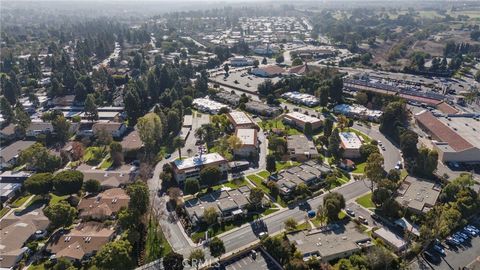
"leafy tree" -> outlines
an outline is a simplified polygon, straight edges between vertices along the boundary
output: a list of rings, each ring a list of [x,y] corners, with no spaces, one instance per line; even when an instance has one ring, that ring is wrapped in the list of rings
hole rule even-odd
[[[70,127],[71,125],[63,115],[60,115],[55,118],[52,122],[53,131],[55,132],[56,136],[57,139],[62,142],[66,142],[68,140],[70,133]]]
[[[61,159],[58,157],[49,153],[47,149],[39,143],[36,143],[28,148],[20,152],[18,160],[18,164],[25,164],[29,167],[33,167],[39,172],[52,172],[60,168],[61,164]]]
[[[159,143],[162,137],[162,132],[163,127],[160,118],[157,114],[153,113],[149,113],[139,119],[137,126],[140,138],[144,144],[146,151],[154,151]]]
[[[284,62],[284,59],[283,54],[279,54],[281,55],[277,56],[275,60],[277,64],[280,64]]]
[[[222,174],[218,167],[208,167],[204,168],[200,171],[200,183],[203,185],[207,186],[211,186],[215,185],[221,180]]]
[[[17,124],[15,128],[16,133],[23,137],[25,136],[27,128],[28,128],[31,122],[31,120],[27,113],[24,110],[22,106],[17,106],[15,110],[15,121]]]
[[[405,158],[411,159],[416,157],[418,152],[417,148],[418,140],[418,136],[414,131],[410,130],[405,130],[400,136],[400,148]]]
[[[368,267],[368,269],[376,270],[389,269],[398,269],[398,262],[394,255],[385,248],[381,246],[376,245],[369,249],[365,257]]]
[[[185,182],[185,186],[184,188],[186,193],[189,194],[193,194],[197,193],[200,189],[200,185],[198,180],[196,179],[187,179]]]
[[[311,137],[313,134],[312,124],[310,122],[306,122],[304,128],[304,133],[307,137]]]
[[[249,195],[249,199],[253,206],[256,208],[261,205],[264,194],[263,190],[259,188],[252,188]]]
[[[125,109],[127,116],[129,126],[134,126],[137,122],[138,118],[143,114],[144,110],[142,109],[143,105],[138,92],[136,89],[136,87],[132,85],[128,85],[127,90],[125,93],[124,97]]]
[[[391,198],[391,193],[388,189],[381,187],[380,187],[373,191],[372,196],[372,202],[375,203],[376,206],[382,206],[387,200]]]
[[[201,264],[205,261],[205,255],[202,249],[195,249],[191,251],[189,255],[189,263],[191,266],[195,266],[197,270]]]
[[[223,242],[220,238],[216,237],[215,237],[213,238],[212,238],[209,244],[209,246],[210,252],[213,257],[219,257],[223,254],[225,253],[225,247]]]
[[[371,186],[370,188],[373,193],[374,185],[374,184],[379,182],[384,178],[385,174],[384,167],[383,169],[384,164],[384,160],[383,156],[379,153],[373,153],[367,159],[364,171],[365,171],[365,175],[371,182]]]
[[[360,152],[361,157],[363,160],[367,160],[370,155],[374,153],[379,153],[378,146],[370,144],[362,144],[362,145],[359,150]]]
[[[292,66],[298,66],[303,64],[303,61],[299,58],[295,58],[292,62]]]
[[[170,110],[167,115],[167,122],[168,132],[170,132],[174,134],[176,134],[180,131],[181,127],[181,120],[180,116],[176,110]]]
[[[229,72],[229,65],[227,64],[225,64],[223,68],[224,68],[225,74],[228,74]]]
[[[72,270],[76,269],[72,264],[72,262],[66,258],[62,257],[60,259],[59,257],[57,261],[55,264],[52,269],[55,270]]]
[[[291,230],[295,230],[296,229],[298,224],[297,225],[297,221],[293,218],[291,217],[286,220],[285,221],[284,223],[286,230],[291,231]]]
[[[331,80],[331,82],[329,90],[329,96],[333,103],[339,103],[342,101],[343,95],[343,79],[338,75]]]
[[[25,188],[29,193],[37,195],[43,195],[47,194],[52,190],[53,184],[53,175],[50,173],[38,173],[31,175],[24,183]]]
[[[366,93],[364,92],[357,92],[357,94],[355,96],[356,103],[363,105],[367,105],[368,101],[368,97]]]
[[[380,118],[380,126],[379,128],[381,132],[387,135],[392,137],[395,141],[399,141],[400,132],[405,125],[408,120],[408,112],[406,108],[406,105],[404,101],[394,101],[396,102],[391,102],[385,107],[383,115]]]
[[[96,104],[95,103],[95,99],[93,94],[88,94],[85,101],[84,108],[85,114],[88,119],[92,121],[98,120],[98,109]]]
[[[267,64],[267,60],[265,56],[264,58],[263,58],[261,63],[263,64],[261,65],[266,65]]]
[[[75,84],[74,88],[75,94],[75,99],[80,101],[84,101],[87,95],[87,91],[85,86],[82,82],[79,81]]]
[[[345,208],[345,200],[342,194],[336,192],[333,192],[326,194],[323,199],[323,204],[329,221],[334,221],[338,220],[338,214],[340,213],[341,209]]]
[[[83,179],[84,177],[82,172],[74,170],[65,170],[56,174],[53,180],[53,184],[55,189],[58,193],[63,195],[76,193],[82,188],[83,184]]]
[[[340,141],[339,132],[337,128],[335,128],[330,136],[328,140],[328,152],[336,159],[338,159],[341,155],[340,145]]]
[[[140,181],[136,181],[127,187],[127,193],[130,197],[129,206],[129,210],[136,214],[138,217],[143,215],[147,212],[149,205],[149,191],[147,186],[144,182]]]
[[[165,269],[177,270],[181,270],[184,268],[183,261],[183,255],[176,253],[172,251],[173,252],[169,252],[163,259],[163,265]]]
[[[320,101],[320,106],[324,107],[327,106],[329,97],[329,89],[328,85],[323,85],[317,90],[318,94],[318,97]],[[328,119],[326,120],[330,120],[330,121],[332,120]]]
[[[256,58],[253,62],[253,64],[254,68],[258,68],[259,64],[259,62]]]
[[[100,191],[101,187],[101,185],[99,181],[94,179],[90,179],[86,181],[85,181],[84,185],[85,191],[86,191],[90,193],[97,193]]]
[[[113,166],[119,166],[122,164],[123,160],[123,152],[122,145],[118,142],[115,141],[111,142],[109,146],[110,154],[110,158],[111,158],[113,162]]]
[[[134,267],[134,262],[131,256],[132,250],[132,246],[128,240],[115,240],[117,241],[110,242],[104,245],[98,252],[95,256],[95,265],[101,269],[109,269],[113,270],[118,269],[129,269]]]
[[[281,238],[273,237],[268,237],[263,240],[262,239],[262,244],[271,255],[282,265],[283,265],[287,264],[290,260],[295,250],[295,246],[290,244],[289,242]]]
[[[275,156],[268,154],[266,157],[266,170],[270,172],[270,174],[276,171],[276,163]]]
[[[77,209],[71,206],[65,201],[61,201],[55,204],[50,205],[43,209],[44,214],[49,220],[54,228],[65,227],[72,225],[75,218],[77,214]]]
[[[209,207],[204,210],[204,219],[207,224],[210,225],[216,224],[219,216],[217,211],[215,207]]]
[[[330,118],[326,118],[325,121],[323,129],[324,135],[324,136],[329,137],[331,136],[333,127],[333,122]]]
[[[433,173],[437,168],[438,160],[438,152],[435,150],[422,147],[422,148],[419,149],[415,164],[413,171],[418,175],[428,177],[432,177]]]
[[[181,138],[178,136],[174,138],[173,143],[173,147],[177,149],[179,154],[179,159],[182,159],[181,150],[185,145],[185,141]]]
[[[8,100],[3,96],[1,97],[0,98],[0,112],[7,123],[11,123],[14,121],[15,115],[14,117],[14,112]]]

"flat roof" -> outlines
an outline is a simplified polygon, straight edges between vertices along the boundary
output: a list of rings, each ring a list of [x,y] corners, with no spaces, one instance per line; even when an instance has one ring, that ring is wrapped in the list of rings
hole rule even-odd
[[[11,160],[18,155],[21,151],[26,149],[35,143],[35,141],[17,141],[5,147],[0,149],[0,157],[4,159],[5,163]]]
[[[227,114],[229,115],[231,120],[233,121],[234,125],[255,124],[255,122],[244,112],[242,111],[233,111]]]
[[[284,115],[287,117],[296,120],[306,123],[308,122],[313,124],[316,123],[321,122],[321,119],[308,115],[298,112],[291,112]]]
[[[301,134],[297,134],[299,135],[291,135],[287,137],[287,147],[289,150],[293,150],[296,154],[318,154],[318,152],[313,141],[308,139],[305,135]]]
[[[402,205],[407,204],[409,208],[425,212],[429,210],[436,202],[438,198],[441,191],[440,186],[432,182],[425,180],[419,179],[414,177],[408,176],[404,181],[401,186],[397,191],[398,195],[395,199]]]
[[[227,162],[227,160],[222,156],[218,153],[208,153],[210,154],[206,154],[199,156],[186,158],[184,159],[178,159],[173,162],[177,169],[179,170],[183,170],[192,168],[218,162]]]
[[[382,228],[379,229],[374,231],[374,235],[378,236],[389,243],[391,245],[392,245],[399,250],[400,250],[404,249],[407,244],[405,240],[400,236],[382,227]]]
[[[358,136],[358,135],[352,132],[340,132],[339,135],[342,144],[345,148],[346,149],[358,149],[361,147],[362,143],[362,142]]]
[[[255,145],[257,144],[256,139],[257,141],[257,130],[255,129],[237,129],[236,132],[236,136],[242,141],[243,145]]]

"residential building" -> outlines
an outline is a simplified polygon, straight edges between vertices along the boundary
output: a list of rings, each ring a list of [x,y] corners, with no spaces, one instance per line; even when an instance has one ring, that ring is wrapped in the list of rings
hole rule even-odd
[[[193,224],[197,224],[203,221],[205,209],[212,208],[219,214],[219,221],[226,221],[234,219],[236,217],[244,216],[247,212],[247,206],[250,204],[249,200],[250,188],[247,186],[243,186],[237,189],[223,190],[217,190],[211,193],[205,195],[199,198],[192,199],[185,202],[185,208],[188,215]]]
[[[11,198],[12,198],[20,191],[22,184],[18,183],[6,183],[0,182],[0,200],[2,203],[5,202]]]
[[[321,183],[330,172],[331,174],[331,169],[327,165],[319,163],[316,161],[308,161],[299,166],[295,166],[280,172],[275,176],[269,177],[276,183],[281,195],[286,196],[290,196],[297,186],[302,183],[308,186]]]
[[[51,122],[36,121],[32,121],[26,130],[26,136],[29,137],[35,137],[41,134],[47,134],[53,132],[53,126]]]
[[[130,132],[124,137],[120,143],[122,146],[122,151],[127,154],[138,151],[139,149],[143,147],[143,143],[140,138],[138,132],[135,128],[134,130]]]
[[[2,141],[6,141],[6,142],[14,140],[16,138],[15,125],[11,123],[4,127],[0,130],[0,138]]]
[[[35,143],[35,141],[17,141],[1,149],[0,150],[0,169],[8,168],[9,167],[14,165],[18,156],[20,152],[26,149]]]
[[[253,59],[243,56],[237,56],[230,58],[230,65],[235,67],[242,66],[246,66],[253,65],[254,61]]]
[[[252,129],[254,128],[248,129],[242,128],[240,129],[236,129],[236,133],[235,134],[242,142],[242,144],[239,149],[235,149],[234,151],[234,155],[236,156],[243,157],[257,157],[259,152],[258,145],[257,129]]]
[[[307,231],[302,231],[291,233],[286,235],[290,243],[295,245],[298,252],[302,254],[304,260],[314,257],[325,263],[330,261],[348,257],[353,254],[359,252],[364,248],[371,246],[371,238],[358,231],[352,223],[345,225],[331,224],[320,229],[316,229]]]
[[[310,123],[312,128],[312,130],[318,130],[322,125],[323,121],[319,118],[294,111],[295,112],[290,112],[286,114],[282,117],[284,122],[294,126],[302,130],[305,128],[306,123]]]
[[[115,231],[113,227],[105,227],[105,225],[99,222],[92,222],[82,223],[67,233],[63,233],[62,231],[57,231],[50,239],[50,240],[46,246],[46,250],[52,254],[55,254],[57,258],[65,258],[74,261],[81,261],[82,259],[90,257],[96,253],[103,246],[112,240],[115,235]]]
[[[336,105],[333,109],[334,113],[342,114],[348,117],[376,122],[378,122],[383,113],[382,111],[378,110],[371,110],[366,108],[366,107],[356,104],[351,105],[347,104],[338,104],[340,105]]]
[[[224,157],[217,153],[211,153],[203,155],[175,160],[171,163],[173,168],[175,180],[179,183],[180,186],[183,186],[184,181],[191,178],[195,179],[199,179],[200,175],[200,171],[204,168],[213,166],[218,168],[221,172],[224,178],[226,178],[228,169],[228,161]]]
[[[291,135],[287,137],[287,154],[286,158],[297,161],[304,161],[315,158],[319,156],[319,154],[313,141],[302,134],[296,135]]]
[[[407,243],[402,236],[396,234],[385,227],[376,230],[372,232],[372,236],[376,238],[380,238],[383,242],[391,248],[397,253],[403,251],[407,247]]]
[[[239,105],[240,101],[240,96],[230,92],[224,91],[220,91],[213,95],[212,98],[220,102],[228,104],[235,107]]]
[[[281,97],[293,103],[298,104],[305,105],[311,107],[317,106],[319,103],[319,99],[312,95],[307,94],[298,92],[296,91],[292,91],[294,92],[287,92],[281,95]]]
[[[111,170],[109,171],[93,169],[88,169],[84,170],[80,170],[84,175],[84,179],[93,179],[99,181],[103,189],[104,188],[114,188],[124,186],[129,183],[133,182],[135,176],[129,171],[125,171]]]
[[[207,98],[197,98],[193,100],[192,105],[193,107],[202,112],[213,114],[218,114],[222,108],[226,108],[227,110],[229,109],[227,105],[223,104]]]
[[[101,220],[109,218],[113,215],[119,212],[121,208],[125,208],[129,205],[130,198],[123,188],[111,188],[113,189],[108,189],[96,195],[90,195],[83,198],[79,203],[77,207],[80,213],[80,217],[84,219],[94,219]]]
[[[344,158],[353,159],[361,157],[360,152],[360,148],[362,145],[362,141],[356,133],[352,132],[341,132],[339,133],[340,141],[340,146],[343,150],[343,156]]]
[[[32,173],[31,172],[23,171],[6,171],[0,174],[0,183],[18,183],[22,184],[26,179],[32,175]]]
[[[262,102],[258,101],[251,100],[246,103],[245,104],[245,110],[251,113],[261,115],[267,117],[274,117],[280,115],[282,110],[280,107],[270,106]]]
[[[112,122],[98,122],[93,124],[92,129],[94,135],[97,136],[99,132],[104,130],[114,138],[122,138],[127,129],[126,125],[122,123]]]
[[[417,213],[425,213],[429,211],[436,203],[441,191],[441,186],[433,182],[409,176],[407,178],[403,181],[401,186],[397,189],[396,200],[399,204],[405,206],[409,209]]]
[[[437,151],[439,155],[439,159],[443,162],[453,162],[480,163],[480,115],[464,115],[456,114],[444,116],[435,116],[429,111],[425,110],[415,115],[416,122],[420,128],[431,136],[433,146]]]
[[[249,72],[252,74],[261,77],[275,77],[283,75],[286,72],[285,69],[279,66],[275,65],[270,65],[268,66],[254,68]]]
[[[258,128],[258,127],[255,121],[248,116],[245,112],[241,111],[232,111],[227,114],[227,116],[235,129],[245,129]]]
[[[306,62],[304,63],[306,64],[296,66],[289,69],[288,73],[291,75],[297,75],[302,76],[307,74],[310,70],[310,69]]]
[[[76,95],[64,95],[66,96],[58,97],[54,98],[51,102],[54,106],[71,106],[74,104],[75,96]]]
[[[12,213],[0,220],[0,269],[13,269],[16,265],[23,257],[25,253],[30,250],[24,246],[25,242],[34,235],[38,231],[45,231],[50,223],[47,217],[43,213],[42,209],[34,206],[30,206],[29,210],[25,210],[18,213]]]

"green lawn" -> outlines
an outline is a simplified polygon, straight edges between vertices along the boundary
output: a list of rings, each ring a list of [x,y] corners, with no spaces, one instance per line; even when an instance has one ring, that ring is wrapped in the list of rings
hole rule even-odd
[[[83,161],[87,163],[89,165],[94,166],[99,164],[105,156],[106,154],[103,147],[95,147],[91,146],[93,147],[88,147],[85,151],[83,158]]]
[[[103,160],[99,165],[99,169],[103,169],[105,170],[110,168],[113,164],[113,160],[109,157],[104,159]]]
[[[352,171],[352,173],[363,174],[365,169],[366,163],[367,162],[363,162],[359,164],[356,164],[356,166],[355,170]]]
[[[38,264],[34,265],[36,264],[31,264],[28,269],[29,270],[44,270],[46,269],[44,264],[46,263],[44,262]]]
[[[295,166],[301,165],[301,163],[296,161],[276,161],[276,167],[277,171],[281,171],[281,170],[289,168]]]
[[[309,222],[305,222],[301,224],[298,224],[296,227],[297,230],[306,230],[311,229],[311,226]]]
[[[402,170],[401,171],[400,180],[403,180],[408,176],[408,172],[404,169]]]
[[[348,128],[348,129],[345,130],[348,131],[349,131],[354,133],[361,137],[363,139],[364,143],[370,143],[372,140],[369,136],[358,130],[352,128]]]
[[[261,189],[267,194],[268,194],[273,197],[270,190],[267,186],[263,184],[262,179],[262,178],[257,175],[253,174],[252,175],[248,175],[247,178],[254,183],[257,187]],[[275,199],[275,201],[283,207],[286,207],[287,205],[283,200],[280,195],[277,195]]]
[[[11,209],[7,208],[2,208],[0,211],[0,217],[3,217],[6,213],[7,215],[7,212]]]
[[[275,208],[270,208],[266,210],[262,213],[262,216],[266,216],[271,214],[280,210],[281,209]]]
[[[234,179],[228,182],[223,184],[224,186],[229,187],[233,189],[236,189],[240,187],[245,186],[248,184],[246,180],[243,177],[241,178]]]
[[[375,208],[375,206],[371,200],[372,194],[373,193],[369,193],[356,199],[356,202],[360,205],[366,208]]]
[[[13,207],[17,208],[21,206],[32,196],[34,195],[27,194],[27,195],[22,196],[18,198],[11,204]]]
[[[50,206],[58,203],[61,201],[66,200],[68,197],[68,195],[60,196],[53,194],[55,193],[50,193],[51,197],[49,204]]]
[[[264,170],[265,171],[258,172],[257,174],[265,179],[267,179],[270,175],[270,173],[268,171]]]
[[[268,120],[260,122],[259,125],[263,130],[270,130],[274,128],[282,130],[286,130],[287,129],[281,119],[271,119],[273,120]],[[302,132],[298,131],[296,128],[292,127],[288,127],[288,135],[295,135],[302,134]]]

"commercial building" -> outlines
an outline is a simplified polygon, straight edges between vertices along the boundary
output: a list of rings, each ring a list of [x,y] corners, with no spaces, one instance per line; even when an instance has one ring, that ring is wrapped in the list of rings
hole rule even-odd
[[[283,121],[296,127],[303,130],[305,127],[305,123],[310,123],[312,128],[312,130],[316,130],[320,128],[322,125],[323,121],[319,118],[301,113],[299,112],[289,112],[283,116]]]
[[[196,224],[203,221],[205,209],[213,208],[219,215],[219,221],[226,221],[234,219],[235,217],[244,216],[247,212],[247,207],[250,203],[249,199],[250,189],[248,186],[243,186],[239,188],[231,190],[218,190],[198,198],[192,199],[185,202],[185,208],[188,215],[193,224]]]
[[[253,59],[243,56],[236,56],[231,58],[230,59],[230,65],[233,66],[246,66],[253,65],[254,61]]]
[[[258,154],[258,140],[257,129],[252,129],[254,128],[249,129],[241,128],[242,129],[237,129],[235,134],[242,142],[242,144],[239,149],[235,149],[234,152],[235,156],[244,157],[256,157]]]
[[[296,66],[289,69],[288,73],[291,75],[295,75],[302,76],[306,74],[311,70],[305,61],[305,64]]]
[[[336,224],[331,224],[320,229],[316,229],[307,231],[303,231],[287,234],[287,237],[290,243],[295,244],[297,250],[303,255],[303,259],[307,260],[312,257],[315,257],[323,262],[327,263],[330,261],[342,258],[348,257],[353,254],[371,246],[371,239],[366,235],[359,232],[352,223],[350,223],[344,226]]]
[[[312,95],[299,92],[296,91],[292,92],[287,92],[281,95],[281,97],[293,103],[305,105],[311,107],[317,106],[319,103],[319,99]]]
[[[287,137],[287,148],[288,158],[292,160],[299,161],[305,161],[320,156],[313,141],[309,139],[303,134],[299,134],[297,135],[291,135]]]
[[[94,219],[101,220],[109,218],[113,215],[119,212],[121,208],[126,208],[130,200],[129,196],[124,189],[120,188],[111,188],[113,189],[108,189],[94,196],[90,195],[83,198],[79,203],[77,207],[80,213],[80,217],[84,219]]]
[[[115,231],[113,227],[105,227],[105,225],[99,222],[89,222],[85,223],[82,223],[64,235],[61,231],[57,231],[50,239],[46,247],[47,251],[52,254],[55,254],[57,258],[65,258],[72,261],[81,260],[92,256],[106,244],[114,239]]]
[[[207,98],[196,98],[198,99],[194,99],[192,103],[193,107],[202,112],[213,114],[218,114],[222,108],[224,108],[228,109],[228,106],[224,104],[217,102]]]
[[[266,66],[257,68],[253,68],[250,72],[252,74],[261,77],[274,77],[283,75],[286,72],[285,69],[279,66],[275,65],[268,65],[270,66]]]
[[[371,121],[378,122],[383,113],[382,111],[378,110],[371,110],[363,106],[356,104],[351,105],[347,104],[338,104],[340,105],[336,105],[333,109],[334,113],[342,114],[348,117],[354,118],[357,119],[361,119]]]
[[[255,121],[248,116],[245,112],[241,111],[232,111],[227,114],[227,116],[230,121],[235,129],[245,129],[258,128],[258,127]]]
[[[42,208],[35,208],[32,206],[29,211],[25,210],[18,213],[12,213],[0,220],[0,269],[13,269],[16,265],[23,257],[25,253],[30,250],[23,244],[38,231],[41,232],[45,231],[50,223],[48,219],[43,213]]]
[[[441,191],[441,187],[436,183],[414,177],[408,176],[402,183],[399,189],[397,189],[397,194],[396,201],[401,205],[405,206],[409,209],[417,213],[425,213],[429,211],[436,203],[438,198]]]
[[[344,150],[343,153],[343,157],[346,158],[352,159],[353,158],[358,158],[361,156],[360,153],[360,148],[362,145],[362,141],[357,134],[356,134],[352,132],[341,132],[339,133],[340,141],[340,147]]]
[[[461,115],[457,114],[445,116],[435,116],[429,111],[425,110],[415,115],[416,122],[420,128],[431,136],[433,146],[437,151],[439,155],[439,159],[443,162],[480,163],[480,116],[476,115]]]
[[[235,107],[239,105],[240,101],[240,96],[230,92],[224,91],[219,91],[221,92],[217,92],[214,96],[213,94],[212,99],[216,100],[223,103],[228,104]]]
[[[275,181],[280,192],[284,196],[289,196],[294,191],[297,186],[302,183],[308,186],[310,186],[317,183],[321,183],[330,172],[331,174],[331,168],[324,164],[321,164],[315,161],[308,161],[301,165],[292,167],[288,169],[283,170],[273,177],[270,178]]]
[[[177,181],[180,186],[182,186],[185,180],[191,178],[198,179],[200,175],[200,171],[204,168],[209,167],[217,167],[225,178],[227,177],[228,165],[228,161],[224,157],[217,153],[210,153],[203,155],[181,159],[177,159],[171,163],[173,168],[175,180]]]

